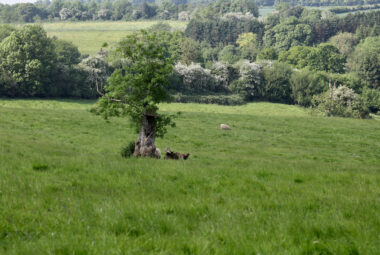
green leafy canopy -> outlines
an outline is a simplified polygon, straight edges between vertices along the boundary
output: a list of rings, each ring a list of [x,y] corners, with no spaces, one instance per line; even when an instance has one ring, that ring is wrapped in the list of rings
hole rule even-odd
[[[166,125],[175,125],[172,121],[172,116],[162,114],[158,114],[158,104],[161,102],[166,102],[170,101],[170,96],[168,92],[169,83],[168,76],[172,72],[173,64],[172,59],[168,55],[165,48],[159,44],[155,33],[148,33],[143,30],[139,32],[129,35],[120,42],[116,50],[116,54],[120,59],[120,65],[108,79],[108,84],[105,88],[106,93],[99,99],[97,106],[97,112],[102,114],[106,119],[110,116],[129,116],[138,130],[140,129],[143,115],[148,115],[155,116],[155,126],[157,136],[163,136],[166,132]]]

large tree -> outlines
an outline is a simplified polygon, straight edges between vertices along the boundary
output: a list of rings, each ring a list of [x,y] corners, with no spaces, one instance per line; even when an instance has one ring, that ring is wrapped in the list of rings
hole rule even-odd
[[[79,63],[80,61],[80,57],[81,55],[78,49],[73,43],[66,41],[58,39],[54,41],[55,51],[57,55],[57,58],[58,62],[68,66],[71,66]]]
[[[241,52],[242,57],[251,61],[255,61],[259,50],[260,45],[259,44],[257,40],[257,35],[251,32],[247,32],[249,33],[243,33],[239,35],[236,41],[236,45],[237,43]]]
[[[98,102],[98,111],[106,117],[111,116],[129,116],[131,120],[136,126],[139,131],[139,135],[135,145],[134,156],[149,157],[154,157],[156,149],[155,144],[155,136],[163,136],[166,132],[166,125],[174,125],[170,116],[158,113],[158,103],[170,100],[168,89],[169,84],[168,77],[171,72],[173,67],[171,59],[167,57],[168,55],[165,48],[160,45],[155,33],[149,34],[143,30],[142,32],[129,35],[123,40],[119,44],[116,52],[122,60],[119,68],[115,70],[109,79],[103,95]]]
[[[287,18],[280,23],[269,29],[266,29],[264,37],[264,44],[267,48],[272,46],[278,50],[287,50],[292,47],[296,46],[311,45],[313,41],[313,35],[311,26],[307,24],[300,23],[300,20],[293,16]]]
[[[32,96],[50,96],[54,86],[57,58],[54,48],[54,44],[52,39],[48,38],[46,33],[41,26],[35,25],[28,25],[12,33],[0,43],[0,71],[7,74],[8,78],[12,79],[16,85],[15,84],[14,91],[15,95],[27,97]]]
[[[355,48],[355,50],[350,57],[348,63],[350,70],[355,72],[363,79],[368,82],[371,88],[380,88],[380,36],[375,37],[368,37]]]
[[[339,49],[339,51],[343,56],[348,57],[352,53],[355,48],[355,46],[359,43],[359,39],[355,34],[349,33],[345,32],[347,33],[340,33],[330,38],[330,42],[337,48]]]
[[[340,54],[338,49],[334,46],[330,44],[324,43],[316,47],[300,46],[296,46],[291,48],[287,51],[282,51],[279,56],[280,62],[285,62],[293,65],[299,68],[303,68],[307,66],[312,70],[319,71],[342,73],[344,72],[344,67],[346,60],[344,56]]]

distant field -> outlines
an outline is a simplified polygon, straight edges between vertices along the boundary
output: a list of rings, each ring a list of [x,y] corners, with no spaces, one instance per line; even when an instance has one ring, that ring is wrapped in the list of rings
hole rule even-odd
[[[379,9],[375,9],[363,10],[355,11],[344,13],[337,14],[338,16],[343,17],[351,13],[352,14],[359,12],[367,12],[376,11],[380,11],[380,7]]]
[[[263,7],[259,8],[259,14],[260,16],[265,17],[272,13],[275,9],[274,7]]]
[[[370,9],[368,10],[364,10],[354,11],[342,13],[337,14],[337,16],[342,17],[343,17],[351,13],[352,14],[359,12],[364,12],[379,11],[380,9]],[[329,9],[342,7],[343,8],[348,7],[346,6],[323,6],[319,7],[306,7],[308,8],[322,10],[329,10]]]
[[[266,103],[253,103],[241,106],[227,106],[184,104],[162,104],[161,110],[170,113],[181,111],[176,128],[170,128],[166,137],[156,142],[163,152],[167,145],[173,150],[191,154],[189,161],[171,161],[148,159],[125,159],[120,156],[120,148],[137,137],[128,120],[111,118],[109,122],[88,112],[95,101],[53,100],[16,100],[0,99],[0,254],[219,254],[343,254],[380,254],[380,121],[322,117],[311,115],[306,109],[295,106]],[[223,131],[218,128],[221,123],[232,125],[232,131]]]
[[[137,31],[142,29],[146,29],[159,22],[157,21],[144,21],[126,22],[118,21],[114,22],[110,21],[111,22],[70,22],[48,23],[44,23],[42,24],[48,33],[49,36],[55,36],[61,39],[73,42],[78,47],[82,54],[88,54],[93,55],[97,53],[104,42],[107,42],[111,47],[126,35],[134,31]],[[183,30],[186,28],[187,22],[175,21],[167,21],[167,23],[171,25],[174,30]]]

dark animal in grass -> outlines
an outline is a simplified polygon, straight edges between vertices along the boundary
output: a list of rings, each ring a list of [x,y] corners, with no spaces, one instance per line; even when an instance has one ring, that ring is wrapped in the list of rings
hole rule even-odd
[[[167,147],[165,153],[164,159],[167,160],[174,159],[172,160],[177,160],[181,159],[186,160],[190,155],[189,153],[183,154],[178,152],[174,152],[170,151],[170,149],[171,148]]]

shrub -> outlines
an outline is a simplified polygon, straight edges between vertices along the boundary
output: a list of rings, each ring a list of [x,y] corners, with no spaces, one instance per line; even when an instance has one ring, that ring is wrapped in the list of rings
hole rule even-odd
[[[238,78],[239,76],[238,70],[236,70],[233,66],[220,62],[214,62],[211,67],[210,70],[212,75],[214,76],[216,84],[216,89],[219,91],[228,91],[228,87],[229,85],[233,80]]]
[[[271,47],[269,47],[264,49],[257,55],[258,60],[277,60],[278,56],[278,54],[275,48]]]
[[[272,64],[266,65],[263,69],[263,73],[265,81],[265,86],[262,93],[261,97],[270,101],[276,102],[291,103],[291,90],[290,79],[292,75],[292,68],[288,65],[284,63],[275,62]]]
[[[292,93],[292,98],[293,102],[299,105],[306,106],[310,106],[313,96],[319,94],[328,89],[328,80],[327,76],[320,72],[313,72],[304,69],[304,70],[297,71],[292,74],[290,81]]]
[[[328,116],[352,117],[359,118],[367,118],[369,115],[369,110],[366,106],[362,98],[351,89],[345,86],[340,86],[337,88],[333,87],[328,91],[319,95],[313,97],[312,104],[315,109],[319,111]]]
[[[148,32],[166,31],[170,32],[172,29],[172,27],[168,23],[160,21],[160,22],[157,23],[153,25],[149,28],[148,27]]]
[[[18,89],[17,82],[12,76],[11,73],[5,71],[0,69],[0,95],[5,96],[15,97],[17,94]]]
[[[239,72],[240,78],[232,82],[230,86],[231,91],[238,94],[242,96],[247,100],[251,99],[254,97],[260,97],[261,93],[261,88],[263,83],[261,73],[261,65],[256,63],[252,63],[245,61],[240,64]]]
[[[350,73],[344,74],[332,73],[334,74],[329,74],[329,77],[333,82],[334,83],[339,86],[345,86],[352,89],[357,93],[361,93],[362,89],[367,85],[367,82],[359,77],[358,75],[354,73]]]
[[[192,102],[195,103],[209,104],[228,105],[241,105],[245,103],[245,102],[244,98],[239,95],[217,95],[219,94],[213,95],[187,95],[177,94],[173,96],[173,102],[188,103]]]
[[[133,155],[135,147],[135,143],[136,142],[132,141],[130,142],[126,145],[121,148],[121,156],[125,158],[131,157]]]
[[[362,94],[362,98],[364,102],[369,109],[372,113],[380,113],[380,90],[368,88],[364,88]]]
[[[185,65],[180,63],[176,63],[173,74],[171,78],[172,88],[179,92],[188,93],[201,93],[213,91],[216,91],[218,86],[216,85],[216,81],[214,76],[212,75],[210,70],[203,68],[198,64]]]
[[[236,62],[240,59],[240,52],[238,48],[232,45],[227,45],[229,46],[225,46],[218,54],[218,60],[222,62],[232,64]]]

